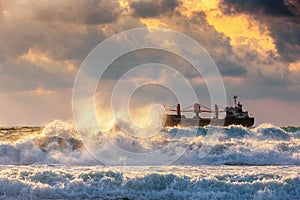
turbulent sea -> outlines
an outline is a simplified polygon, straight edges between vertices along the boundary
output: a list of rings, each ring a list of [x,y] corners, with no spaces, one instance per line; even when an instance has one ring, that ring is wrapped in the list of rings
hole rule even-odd
[[[172,141],[172,149],[180,148],[175,145],[183,145],[186,151],[183,155],[168,166],[105,166],[95,159],[86,149],[80,137],[69,122],[55,121],[44,127],[0,127],[0,199],[300,199],[300,128],[294,127],[279,127],[269,124],[264,124],[251,128],[245,128],[240,126],[193,128],[172,128],[164,129],[158,139],[151,141],[151,146],[160,146]],[[119,134],[117,129],[111,130],[117,132],[110,138],[125,147],[133,144],[142,151],[150,146],[137,140],[133,143],[123,134]],[[203,143],[208,132],[219,135],[212,147],[203,156]],[[177,132],[192,133],[197,133],[191,137],[187,134],[172,140],[169,139]]]

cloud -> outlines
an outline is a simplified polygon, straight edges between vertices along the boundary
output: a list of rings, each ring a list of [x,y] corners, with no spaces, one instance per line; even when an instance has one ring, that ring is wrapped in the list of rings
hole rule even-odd
[[[0,5],[0,22],[2,20],[4,13],[5,12],[3,8],[3,3],[1,0]]]
[[[130,7],[133,11],[133,15],[137,17],[147,18],[152,17],[156,17],[162,14],[169,12],[173,12],[175,8],[179,5],[179,1],[177,0],[142,0],[138,1],[134,0],[132,1],[130,1],[129,4]]]
[[[8,80],[22,80],[18,86],[19,90],[22,90],[26,84],[21,82],[38,82],[47,88],[55,85],[60,86],[66,83],[65,79],[68,77],[67,84],[69,87],[74,77],[74,71],[69,71],[66,69],[70,68],[70,62],[73,66],[77,70],[84,57],[91,51],[93,47],[103,40],[104,36],[98,29],[92,29],[80,31],[73,31],[77,29],[62,25],[54,25],[54,30],[49,30],[48,33],[40,29],[40,26],[34,26],[31,22],[27,22],[19,26],[6,28],[2,32],[0,29],[0,38],[2,38],[3,47],[0,51],[2,73],[1,76],[12,77]],[[23,31],[17,30],[27,25],[32,28]],[[6,82],[1,86],[10,89],[10,82]],[[31,55],[39,58],[40,59],[30,58]],[[46,56],[44,60],[42,56]],[[58,74],[63,71],[65,73]]]
[[[244,13],[254,13],[259,14],[261,13],[266,15],[275,16],[285,16],[289,17],[294,15],[293,13],[286,4],[286,1],[282,0],[253,0],[249,1],[237,0],[224,0],[222,4],[224,10],[227,14],[232,14],[233,12]]]
[[[300,61],[299,61],[295,63],[290,63],[288,68],[290,73],[289,74],[289,80],[294,84],[291,84],[290,90],[291,90],[297,93],[300,89]]]
[[[49,65],[45,62],[40,64],[42,65],[37,65],[28,61],[14,62],[7,62],[2,64],[0,88],[0,92],[6,93],[11,92],[35,90],[36,88],[41,87],[49,90],[53,90],[63,88],[68,88],[72,87],[73,83],[74,76],[74,72],[69,72],[65,66],[52,60],[48,63],[53,63],[53,66]]]
[[[300,59],[300,54],[299,56],[300,48],[300,25],[299,21],[296,21],[292,19],[287,19],[285,20],[269,20],[267,21],[269,25],[272,35],[276,43],[277,48],[283,60],[287,61],[288,62],[294,62]]]
[[[224,2],[219,0],[209,1],[205,1],[183,0],[177,10],[181,12],[183,16],[176,16],[181,19],[171,20],[169,16],[164,22],[160,16],[161,24],[165,23],[170,27],[183,32],[191,36],[204,46],[216,63],[221,71],[222,75],[227,76],[236,77],[241,76],[245,77],[249,71],[260,63],[269,60],[277,59],[278,55],[275,41],[272,37],[271,32],[266,24],[261,23],[260,19],[254,17],[249,14],[245,13],[231,12],[233,13],[225,13],[221,6]]]
[[[0,39],[1,43],[0,56],[1,62],[0,66],[1,72],[1,84],[0,91],[31,90],[41,86],[48,89],[71,87],[75,76],[75,72],[84,58],[97,44],[105,39],[105,27],[100,27],[102,23],[112,22],[117,19],[119,13],[115,2],[104,1],[79,1],[75,4],[70,1],[41,1],[37,4],[33,1],[25,1],[21,2],[15,1],[10,1],[3,5],[6,12],[2,20],[0,28]],[[101,13],[101,15],[94,16],[95,13]],[[90,18],[98,21],[90,21],[89,16]],[[101,17],[104,13],[106,17]],[[74,70],[69,70],[71,66]]]
[[[299,0],[284,0],[284,2],[295,15],[299,16],[300,14],[300,4]]]
[[[57,59],[62,58],[65,56],[72,56],[77,58],[79,54],[88,53],[92,42],[94,47],[98,42],[104,39],[100,27],[92,26],[94,23],[88,19],[90,15],[93,15],[94,11],[88,8],[99,9],[103,9],[106,11],[98,10],[94,12],[104,14],[103,18],[95,16],[92,20],[98,20],[99,24],[106,22],[113,22],[106,19],[107,16],[113,16],[117,13],[118,7],[114,8],[115,2],[111,3],[104,1],[92,4],[91,1],[78,1],[75,5],[73,1],[42,1],[37,4],[33,1],[28,1],[21,3],[19,3],[12,1],[8,4],[6,9],[8,14],[4,19],[0,28],[0,39],[5,42],[2,46],[8,49],[3,50],[4,53],[17,55],[24,54],[30,47],[36,47],[48,52]],[[75,50],[81,52],[73,54]],[[88,45],[90,47],[85,50],[85,49]],[[111,7],[115,9],[106,9]],[[101,6],[97,4],[103,4]]]
[[[31,4],[33,12],[34,18],[37,20],[52,21],[56,21],[74,23],[90,24],[92,25],[112,22],[116,20],[120,14],[120,9],[118,1],[102,0],[92,0],[88,1],[84,0],[79,0],[75,2],[70,0],[61,1],[57,0],[51,1],[47,1],[43,0],[38,2],[40,4]]]
[[[207,20],[205,13],[201,12],[195,12],[189,17],[182,15],[164,16],[160,16],[159,25],[157,26],[173,29],[183,33],[191,37],[199,43],[205,49],[215,62],[219,68],[222,75],[227,76],[244,76],[247,72],[247,70],[242,63],[237,60],[238,56],[235,51],[232,47],[230,38],[223,33],[216,30],[214,26],[210,25]],[[175,62],[167,62],[173,64],[170,66],[177,66],[176,62],[181,64],[176,69],[182,68],[185,72],[184,74],[191,78],[195,76],[193,71],[189,70],[185,66],[189,66],[177,61],[179,59],[172,57],[168,60],[172,60]],[[140,20],[148,26],[152,26],[156,21],[153,23],[153,18]],[[183,48],[184,41],[178,41],[178,46],[175,48]],[[243,59],[251,53],[244,53],[244,55],[240,54],[240,58],[238,59]]]
[[[233,62],[227,59],[223,60],[218,60],[217,62],[217,66],[221,66],[220,69],[221,74],[225,76],[233,76],[231,77],[245,76],[247,74],[247,70],[236,63]]]

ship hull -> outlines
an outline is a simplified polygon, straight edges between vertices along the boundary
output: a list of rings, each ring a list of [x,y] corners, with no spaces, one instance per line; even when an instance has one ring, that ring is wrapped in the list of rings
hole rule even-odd
[[[249,127],[253,126],[254,122],[254,117],[242,118],[227,117],[223,119],[218,119],[212,118],[214,119],[206,118],[187,118],[176,115],[167,115],[166,117],[164,126],[167,127],[182,126],[180,127],[197,126],[201,127],[209,125],[218,126],[240,125],[247,127]]]

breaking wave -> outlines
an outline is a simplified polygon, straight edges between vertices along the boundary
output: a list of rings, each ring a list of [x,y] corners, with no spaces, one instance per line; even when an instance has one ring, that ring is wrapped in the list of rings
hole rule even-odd
[[[11,137],[0,143],[0,164],[16,165],[17,164],[25,165],[38,164],[36,163],[43,164],[47,163],[54,164],[77,165],[87,165],[100,164],[93,159],[91,155],[87,152],[83,146],[79,135],[77,135],[76,131],[70,123],[57,120],[54,121],[43,128],[33,128],[32,132],[28,131],[28,127],[22,128],[24,127],[17,128],[5,129],[6,137],[11,136]],[[24,137],[16,138],[17,132]]]
[[[152,167],[105,167],[99,166],[81,167],[47,166],[8,166],[0,170],[0,199],[299,199],[300,193],[300,180],[297,174],[298,167],[271,166],[267,167],[255,166],[221,166],[204,166],[198,167],[174,166]]]
[[[290,127],[282,128],[269,124],[262,124],[253,128],[246,128],[241,126],[217,127],[210,126],[206,127],[174,128],[166,128],[148,142],[124,133],[118,129],[117,125],[113,126],[109,133],[110,140],[129,151],[146,152],[150,149],[154,149],[161,148],[167,145],[168,149],[164,149],[164,151],[172,151],[178,147],[187,149],[185,153],[177,160],[172,164],[183,165],[300,165],[300,129],[295,127]],[[35,127],[3,128],[0,131],[0,164],[5,165],[59,164],[68,165],[97,165],[101,164],[85,149],[81,138],[77,133],[72,123],[64,122],[57,120],[42,128]],[[205,151],[205,137],[212,134],[218,136],[213,146]],[[173,137],[177,134],[176,138]]]

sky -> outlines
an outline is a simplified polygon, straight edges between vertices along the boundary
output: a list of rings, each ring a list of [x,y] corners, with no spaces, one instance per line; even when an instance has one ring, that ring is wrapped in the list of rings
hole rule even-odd
[[[84,59],[94,47],[109,37],[132,28],[149,27],[156,27],[172,29],[188,35],[202,45],[213,59],[221,72],[228,97],[237,94],[247,110],[256,118],[256,124],[265,123],[271,123],[282,126],[293,125],[300,125],[300,2],[296,0],[139,0],[51,0],[0,0],[0,125],[8,126],[15,125],[44,125],[56,119],[67,120],[72,120],[72,94],[74,81],[79,68]],[[124,66],[135,64],[137,55],[145,61],[150,57],[155,60],[160,55],[153,52],[140,52],[115,62],[111,74],[124,72]],[[115,77],[107,76],[106,82],[114,81]],[[161,96],[165,91],[159,94],[158,88],[156,96]],[[167,63],[172,66],[172,58]],[[98,98],[108,98],[104,95]],[[107,91],[112,89],[108,86]]]

